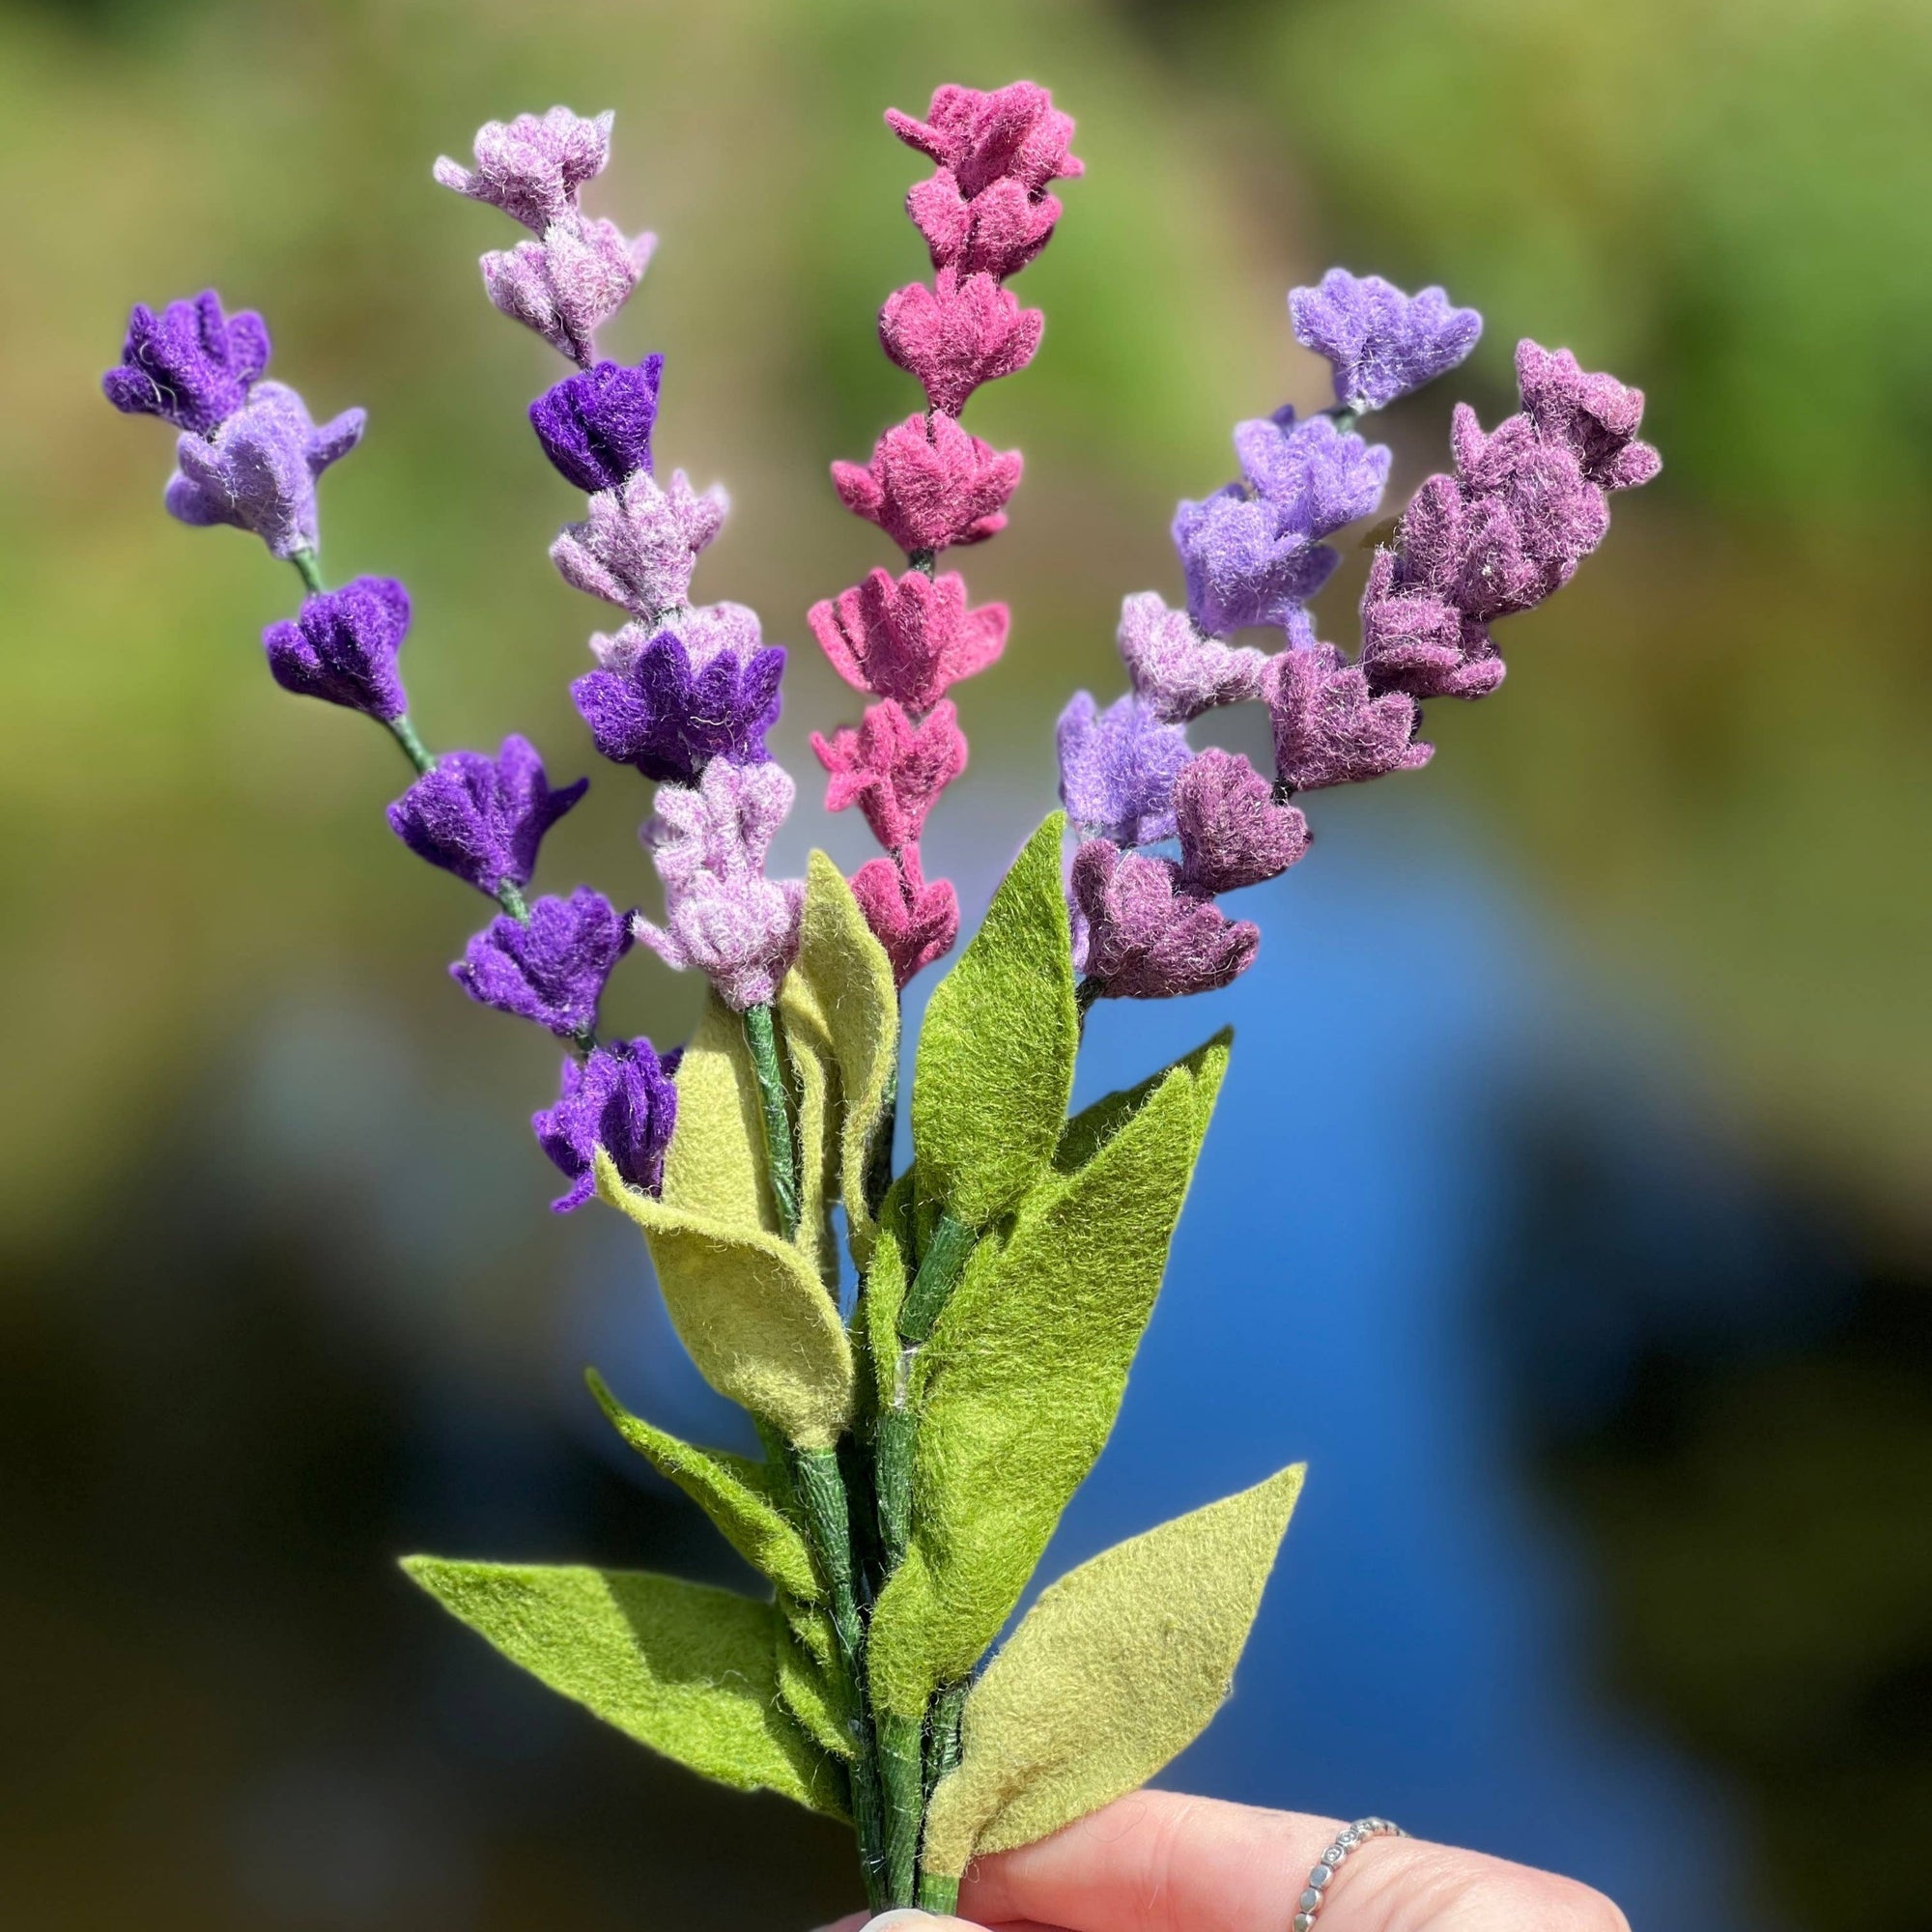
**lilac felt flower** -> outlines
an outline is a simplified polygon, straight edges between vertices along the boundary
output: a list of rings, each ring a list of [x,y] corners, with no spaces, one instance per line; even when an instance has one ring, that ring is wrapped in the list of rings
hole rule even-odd
[[[1075,825],[1128,846],[1151,842],[1174,836],[1173,787],[1191,752],[1182,728],[1163,722],[1141,698],[1129,694],[1100,713],[1090,693],[1077,692],[1060,717],[1057,733],[1062,797]]]
[[[1265,655],[1250,646],[1232,646],[1202,635],[1184,610],[1171,610],[1156,592],[1144,592],[1124,598],[1117,643],[1136,692],[1155,717],[1170,723],[1183,723],[1215,708],[1260,698]]]
[[[1635,440],[1644,410],[1644,393],[1605,374],[1582,372],[1574,355],[1567,350],[1546,351],[1527,337],[1518,344],[1516,367],[1521,403],[1541,437],[1562,442],[1577,457],[1587,479],[1609,491],[1637,486],[1651,480],[1662,468],[1657,449]]]
[[[1322,642],[1281,652],[1269,660],[1265,688],[1273,727],[1278,780],[1295,791],[1361,781],[1397,770],[1418,768],[1433,755],[1433,746],[1413,740],[1420,717],[1413,699],[1401,693],[1374,696],[1362,668],[1348,664],[1338,649]]]
[[[601,993],[614,966],[632,944],[632,928],[602,895],[589,888],[579,888],[568,900],[546,895],[530,905],[527,922],[501,915],[469,942],[464,958],[450,972],[473,1001],[534,1022],[561,1037],[580,1037],[594,1026]]]
[[[1428,588],[1397,588],[1398,559],[1390,550],[1377,550],[1361,604],[1362,648],[1359,662],[1372,693],[1403,692],[1417,699],[1435,697],[1476,698],[1487,695],[1502,682],[1506,668],[1486,627]]]
[[[657,240],[651,233],[629,239],[609,219],[573,217],[547,227],[540,242],[524,241],[507,250],[486,252],[480,262],[488,299],[503,314],[532,328],[556,350],[587,369],[595,362],[595,331],[623,304],[645,271]]]
[[[780,686],[786,658],[782,647],[764,646],[745,656],[724,649],[696,664],[677,631],[665,629],[638,649],[621,671],[599,668],[574,681],[571,693],[602,756],[634,767],[647,778],[692,783],[710,761],[723,756],[747,765],[766,760],[765,732],[776,723],[781,707]]]
[[[1183,566],[1189,611],[1203,631],[1218,636],[1253,625],[1285,625],[1293,611],[1316,593],[1340,561],[1337,553],[1285,523],[1280,511],[1264,499],[1247,497],[1238,486],[1230,486],[1206,500],[1180,502],[1173,524],[1173,536]]]
[[[550,828],[585,794],[587,779],[553,790],[536,749],[515,734],[505,738],[497,758],[465,750],[444,754],[386,810],[389,825],[413,853],[492,895],[504,881],[520,888],[527,886],[535,867],[540,842]]]
[[[404,585],[392,579],[364,577],[337,589],[306,597],[298,619],[277,621],[265,629],[263,639],[271,674],[284,689],[365,713],[388,724],[407,710],[407,697],[395,662],[410,624],[410,598]]]
[[[207,436],[184,435],[177,443],[177,469],[163,497],[168,513],[191,526],[233,526],[258,534],[279,559],[316,547],[318,537],[315,479],[360,441],[366,412],[354,408],[318,428],[297,391],[270,381],[257,384],[243,406]]]
[[[581,1065],[571,1058],[563,1062],[560,1096],[554,1105],[532,1116],[532,1125],[544,1152],[573,1183],[568,1192],[551,1204],[554,1212],[568,1212],[589,1200],[595,1192],[594,1155],[602,1147],[626,1183],[656,1196],[662,1188],[665,1157],[676,1119],[676,1090],[671,1076],[679,1056],[674,1053],[660,1059],[648,1037],[598,1045]]]
[[[565,478],[589,494],[619,487],[633,472],[651,470],[652,440],[664,356],[652,353],[635,367],[605,360],[555,384],[529,406],[530,420],[546,454]]]
[[[1164,998],[1209,990],[1228,984],[1250,965],[1259,948],[1259,928],[1250,922],[1231,922],[1209,898],[1186,887],[1174,861],[1121,850],[1106,839],[1092,839],[1078,848],[1071,868],[1070,890],[1076,923],[1076,966],[1098,986],[1101,997]]]
[[[159,317],[144,303],[131,309],[120,363],[102,376],[102,391],[118,411],[160,416],[185,432],[205,435],[241,409],[253,383],[263,374],[270,355],[270,337],[260,315],[248,310],[225,318],[217,293],[209,289],[193,298],[169,301]]]
[[[1277,511],[1281,530],[1319,539],[1377,511],[1392,462],[1390,449],[1339,429],[1330,418],[1319,415],[1296,423],[1292,406],[1269,417],[1241,422],[1233,433],[1236,451],[1250,491]]]
[[[676,618],[677,633],[684,644],[695,671],[723,652],[729,651],[746,660],[762,647],[761,625],[755,611],[742,605],[725,601],[687,608]],[[657,625],[633,619],[612,636],[594,632],[589,641],[591,652],[603,668],[626,671],[660,629]]]
[[[567,526],[551,547],[551,559],[568,583],[652,621],[685,605],[697,555],[719,534],[729,504],[724,491],[715,486],[699,496],[682,470],[675,470],[668,490],[647,473],[635,473],[615,489],[599,492],[589,499],[587,521]]]
[[[1453,308],[1443,289],[1432,286],[1411,298],[1379,276],[1358,277],[1342,269],[1332,269],[1316,288],[1293,288],[1288,298],[1294,339],[1324,356],[1332,366],[1336,400],[1356,412],[1382,408],[1458,365],[1471,353],[1482,331],[1482,318],[1476,310]]]
[[[1180,884],[1195,892],[1213,895],[1254,885],[1279,875],[1305,854],[1311,837],[1304,814],[1293,806],[1275,802],[1272,787],[1244,755],[1210,748],[1194,758],[1182,771],[1175,786],[1175,810],[1181,853]]]
[[[508,123],[489,122],[477,131],[474,141],[475,169],[469,169],[447,156],[439,156],[432,171],[438,184],[495,207],[538,234],[577,210],[578,189],[601,173],[608,160],[613,112],[585,118],[559,104],[541,116],[524,113]]]

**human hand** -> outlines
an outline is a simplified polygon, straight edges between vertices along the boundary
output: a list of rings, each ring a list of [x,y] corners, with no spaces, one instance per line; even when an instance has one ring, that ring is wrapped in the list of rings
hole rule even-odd
[[[897,1911],[873,1919],[856,1914],[823,1932],[879,1932],[902,1926],[912,1932],[1289,1932],[1310,1872],[1343,1826],[1337,1821],[1150,1790],[1129,1796],[1031,1846],[977,1861],[962,1889],[961,1909],[974,1922]],[[1317,1932],[1630,1932],[1625,1917],[1609,1900],[1578,1883],[1485,1856],[1391,1835],[1363,1842],[1339,1869],[1317,1919]]]

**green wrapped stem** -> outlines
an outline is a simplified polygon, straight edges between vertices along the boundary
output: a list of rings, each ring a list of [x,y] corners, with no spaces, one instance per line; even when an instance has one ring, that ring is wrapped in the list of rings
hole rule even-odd
[[[916,1903],[921,1910],[946,1918],[954,1915],[958,1906],[959,1879],[922,1872],[918,1883]]]
[[[773,1010],[768,1003],[746,1008],[742,1021],[758,1088],[771,1183],[784,1236],[789,1240],[796,1236],[800,1219],[797,1158],[786,1092],[781,1065]]]
[[[909,1408],[894,1407],[879,1414],[875,1435],[875,1481],[884,1573],[889,1576],[902,1563],[910,1539],[915,1420]]]
[[[977,1238],[975,1231],[944,1210],[939,1218],[899,1313],[899,1331],[906,1344],[917,1347],[925,1343]]]
[[[923,1720],[881,1710],[875,1716],[880,1778],[885,1802],[885,1877],[888,1907],[915,1904],[918,1850],[924,1810]]]

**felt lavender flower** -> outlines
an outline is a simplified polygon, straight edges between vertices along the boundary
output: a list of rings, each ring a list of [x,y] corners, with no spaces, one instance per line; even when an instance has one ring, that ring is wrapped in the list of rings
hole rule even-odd
[[[1340,268],[1328,270],[1318,287],[1293,289],[1288,298],[1294,339],[1324,356],[1332,366],[1337,403],[1355,412],[1380,409],[1463,362],[1479,339],[1483,322],[1477,310],[1453,308],[1441,287],[1430,287],[1411,298],[1379,276],[1358,277]]]
[[[611,220],[577,217],[546,228],[541,242],[522,241],[511,249],[485,253],[480,262],[488,299],[503,314],[530,327],[560,353],[587,369],[595,362],[595,330],[623,305],[643,273],[656,245],[654,234],[626,238]]]
[[[1424,587],[1398,588],[1398,559],[1394,552],[1378,548],[1371,566],[1360,609],[1363,642],[1359,662],[1373,693],[1403,692],[1417,699],[1435,697],[1476,698],[1492,693],[1505,676],[1505,666],[1484,624],[1464,614],[1455,604]]]
[[[1269,660],[1264,689],[1272,720],[1278,781],[1297,792],[1369,780],[1393,771],[1418,768],[1432,756],[1434,747],[1414,740],[1420,717],[1413,699],[1402,693],[1374,696],[1364,671],[1330,644],[1314,643],[1281,652]]]
[[[1320,415],[1298,422],[1291,406],[1271,416],[1238,423],[1234,433],[1235,448],[1249,491],[1276,510],[1282,530],[1319,539],[1377,511],[1392,462],[1390,449],[1340,429],[1329,417]]]
[[[1189,612],[1203,631],[1218,636],[1255,625],[1285,625],[1293,611],[1316,593],[1340,561],[1337,552],[1286,524],[1273,504],[1244,496],[1239,486],[1230,486],[1207,500],[1180,502],[1173,524],[1173,536],[1182,563]]]
[[[662,1189],[665,1157],[676,1119],[675,1053],[660,1059],[648,1037],[597,1045],[581,1065],[571,1058],[563,1062],[559,1100],[532,1116],[532,1126],[544,1152],[573,1183],[567,1193],[551,1203],[553,1212],[568,1212],[589,1200],[595,1192],[594,1155],[602,1147],[626,1183],[656,1196]]]
[[[923,384],[931,409],[956,417],[979,385],[1023,369],[1037,353],[1044,326],[1039,310],[1026,309],[988,273],[960,275],[951,267],[940,270],[932,287],[915,282],[897,290],[883,306],[879,320],[880,342],[889,357]]]
[[[634,473],[620,485],[590,497],[586,522],[567,526],[553,544],[550,554],[559,573],[573,586],[653,620],[685,605],[697,555],[719,534],[729,503],[722,487],[696,493],[682,470],[675,470],[668,490],[646,472]]]
[[[896,700],[918,713],[929,709],[952,685],[980,671],[1001,656],[1010,618],[1004,603],[968,610],[964,580],[954,572],[933,578],[914,569],[896,579],[877,568],[859,584],[813,606],[808,615],[810,627],[837,671],[855,689]]]
[[[102,391],[118,411],[160,416],[185,433],[206,435],[241,409],[270,357],[270,337],[261,316],[249,310],[225,318],[217,293],[209,289],[191,299],[169,301],[158,318],[146,304],[135,304],[130,313],[120,363],[102,376]]]
[[[884,117],[895,134],[948,171],[965,196],[973,197],[1001,178],[1012,178],[1028,190],[1039,190],[1055,179],[1079,177],[1085,164],[1069,153],[1075,122],[1053,106],[1049,91],[1036,83],[1021,80],[988,92],[950,83],[934,91],[924,123],[893,108]]]
[[[397,655],[409,628],[411,609],[407,588],[394,579],[364,577],[337,589],[306,597],[298,619],[277,621],[264,630],[263,640],[271,674],[284,689],[358,711],[388,724],[400,718],[407,709],[407,696],[397,669]]]
[[[529,418],[547,456],[565,478],[588,494],[617,488],[635,472],[651,470],[652,441],[664,356],[652,353],[635,367],[605,360],[553,386],[529,406]]]
[[[493,896],[505,882],[519,889],[529,885],[543,836],[586,793],[587,779],[553,790],[536,751],[523,736],[506,736],[497,757],[466,751],[445,753],[386,810],[389,825],[413,853]]]
[[[916,974],[950,951],[957,936],[960,917],[956,890],[949,879],[924,880],[918,844],[914,840],[890,857],[873,858],[861,867],[850,881],[854,896],[893,965],[895,984],[902,990]]]
[[[351,409],[318,428],[298,392],[273,382],[257,383],[244,405],[207,436],[184,435],[177,443],[177,471],[166,486],[165,508],[181,522],[194,526],[232,526],[259,535],[274,555],[285,560],[319,543],[315,479],[358,443],[367,418],[360,409]]]
[[[1587,478],[1607,491],[1635,487],[1652,479],[1661,469],[1661,458],[1654,447],[1635,440],[1644,410],[1644,393],[1606,374],[1583,372],[1569,350],[1546,351],[1527,337],[1518,344],[1516,369],[1521,402],[1540,437],[1561,442],[1577,455]]]
[[[1070,892],[1075,913],[1077,965],[1102,997],[1165,998],[1209,990],[1228,984],[1251,964],[1259,948],[1260,930],[1250,922],[1231,922],[1210,899],[1188,888],[1174,861],[1122,850],[1106,839],[1093,839],[1078,848],[1071,867]]]
[[[743,605],[723,601],[714,604],[689,607],[678,614],[675,626],[695,668],[700,667],[726,650],[746,660],[762,647],[761,624],[754,611]],[[660,629],[656,624],[633,620],[612,635],[594,633],[589,641],[591,652],[603,668],[625,672]]]
[[[1303,812],[1292,806],[1275,802],[1272,787],[1245,756],[1211,748],[1199,754],[1184,768],[1175,785],[1174,806],[1181,854],[1180,884],[1200,894],[1214,895],[1257,884],[1279,875],[1305,854],[1312,838]]]
[[[604,171],[609,156],[614,112],[585,118],[559,104],[541,116],[522,113],[509,123],[490,122],[478,130],[474,140],[475,169],[468,169],[447,156],[437,158],[433,178],[443,186],[495,207],[538,234],[577,211],[578,189]]]
[[[1265,656],[1250,646],[1232,646],[1202,635],[1184,610],[1171,610],[1157,593],[1144,592],[1123,599],[1117,645],[1137,694],[1156,719],[1181,724],[1212,709],[1260,698]]]
[[[532,903],[526,922],[503,915],[469,941],[464,959],[451,967],[450,972],[473,1001],[537,1023],[561,1037],[583,1037],[594,1028],[599,1001],[610,974],[633,942],[631,926],[599,892],[582,886],[567,899],[546,896]]]
[[[622,670],[599,668],[574,681],[571,694],[600,753],[614,762],[631,765],[647,778],[693,783],[710,761],[723,756],[747,765],[766,760],[765,732],[777,722],[781,702],[780,687],[786,657],[783,647],[764,646],[744,657],[726,648],[695,662],[679,633],[665,629],[635,651]]]
[[[827,810],[838,811],[857,803],[877,841],[891,853],[918,840],[929,810],[943,789],[965,772],[968,751],[966,739],[958,724],[956,705],[943,699],[916,725],[897,702],[888,699],[867,708],[858,728],[839,729],[831,740],[813,732],[811,748],[830,776],[826,799]]]
[[[910,417],[879,438],[868,466],[835,460],[831,472],[840,499],[851,513],[873,523],[909,554],[983,541],[1005,526],[1004,508],[1019,483],[1024,461],[1019,451],[997,452],[943,412]]]
[[[1057,729],[1062,797],[1075,825],[1126,845],[1150,843],[1175,835],[1172,799],[1174,783],[1191,754],[1183,729],[1164,723],[1138,697],[1129,694],[1100,713],[1092,696],[1084,691],[1075,694],[1061,715]]]

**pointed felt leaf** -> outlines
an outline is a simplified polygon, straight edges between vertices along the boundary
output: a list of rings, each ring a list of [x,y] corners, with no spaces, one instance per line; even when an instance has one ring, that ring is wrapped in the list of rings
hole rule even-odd
[[[779,1694],[787,1711],[819,1747],[839,1760],[850,1761],[856,1754],[852,1711],[841,1700],[824,1660],[813,1656],[811,1646],[782,1615],[776,1628],[776,1661]],[[831,1636],[830,1623],[822,1610],[809,1613],[823,1630],[829,1659]]]
[[[740,1018],[711,991],[696,1032],[684,1050],[675,1077],[678,1099],[675,1128],[667,1153],[662,1198],[667,1207],[688,1210],[722,1226],[776,1232],[779,1223],[768,1176],[759,1095]]]
[[[895,1182],[882,1204],[874,1245],[865,1282],[860,1315],[874,1380],[874,1402],[881,1411],[895,1406],[901,1350],[897,1321],[909,1279],[907,1256],[911,1215],[911,1176],[903,1175]]]
[[[696,1366],[715,1389],[781,1432],[788,1441],[803,1448],[829,1448],[837,1442],[850,1416],[856,1378],[847,1334],[822,1283],[798,1250],[774,1234],[724,1225],[628,1187],[601,1148],[595,1156],[599,1195],[643,1228],[671,1321]]]
[[[1013,1208],[1048,1166],[1065,1122],[1078,1040],[1069,923],[1060,870],[1064,814],[1055,813],[1033,836],[995,895],[980,929],[930,998],[918,1047],[912,1112],[914,1146],[922,1195],[977,1229]]]
[[[821,1812],[843,1815],[842,1774],[778,1707],[775,1607],[724,1591],[656,1575],[575,1567],[523,1566],[413,1557],[402,1565],[412,1580],[518,1664],[631,1737],[700,1773],[742,1790],[769,1788]]]
[[[1223,1702],[1301,1486],[1298,1464],[1252,1489],[1117,1546],[1046,1589],[965,1700],[960,1766],[934,1790],[922,1855],[927,1870],[956,1878],[973,1856],[1029,1844],[1141,1785],[1198,1736]]]
[[[1094,1462],[1118,1413],[1130,1363],[1157,1294],[1168,1247],[1227,1057],[1225,1044],[1212,1043],[1169,1070],[1149,1097],[1075,1174],[1038,1188],[1001,1247],[990,1238],[977,1248],[914,1367],[911,1399],[918,1410],[912,1548],[874,1607],[868,1646],[873,1695],[889,1711],[914,1716],[938,1684],[967,1677],[1010,1612],[1072,1493]]]

